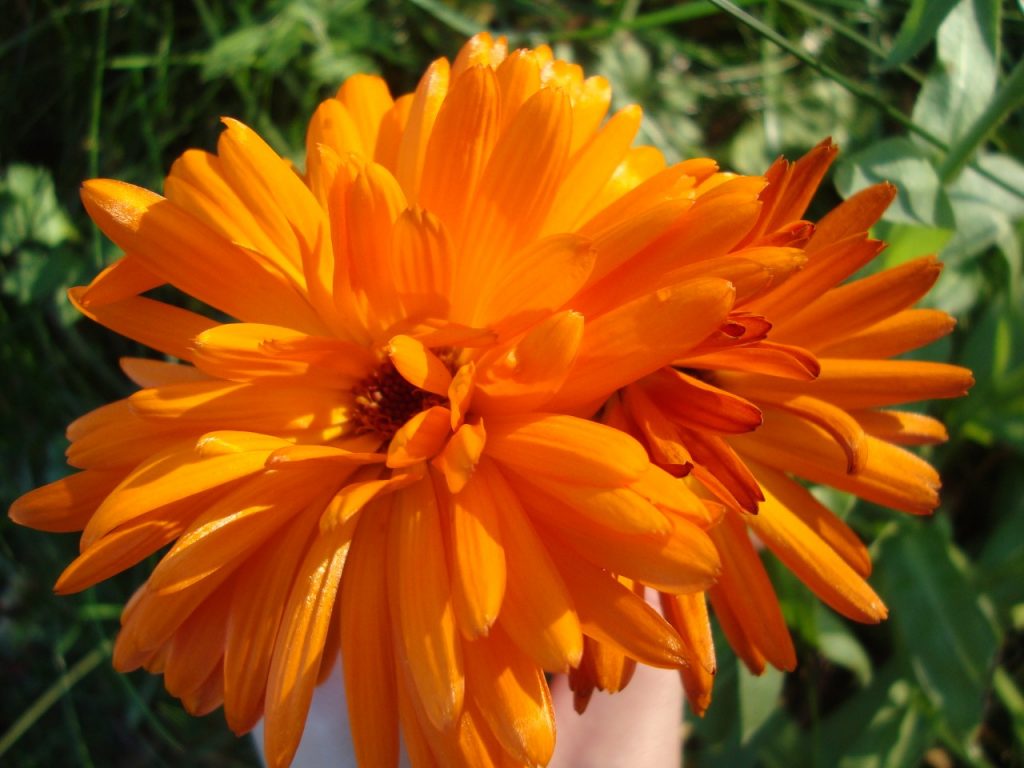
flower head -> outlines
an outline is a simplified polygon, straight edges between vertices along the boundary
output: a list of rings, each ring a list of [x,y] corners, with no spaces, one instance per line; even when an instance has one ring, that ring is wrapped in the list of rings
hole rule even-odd
[[[939,310],[911,308],[936,281],[942,265],[928,256],[862,278],[848,280],[885,248],[866,233],[896,195],[892,185],[880,184],[856,194],[815,224],[801,219],[836,149],[827,140],[794,164],[779,160],[766,174],[758,206],[747,210],[721,262],[748,259],[747,279],[736,281],[737,299],[719,333],[669,366],[624,388],[603,418],[645,442],[655,463],[722,503],[726,511],[722,523],[709,531],[722,560],[722,575],[707,594],[729,643],[752,671],[759,674],[769,663],[786,670],[795,667],[795,653],[774,592],[751,539],[750,532],[832,609],[853,620],[878,623],[888,611],[867,582],[872,560],[856,534],[799,483],[800,479],[837,488],[870,501],[916,515],[932,512],[938,504],[939,475],[928,463],[900,446],[937,443],[947,439],[943,424],[924,414],[889,408],[921,399],[962,397],[974,382],[969,371],[958,366],[892,358],[946,336],[954,326],[953,319]],[[694,651],[682,676],[693,707],[703,713],[710,699],[714,665],[705,601],[700,595],[662,595],[663,611]],[[585,702],[591,681],[580,679],[577,694]],[[800,268],[791,272],[782,257],[788,250]]]
[[[647,664],[676,668],[685,662],[681,637],[642,597],[644,583],[674,595],[708,588],[720,565],[707,530],[719,508],[652,463],[640,441],[588,418],[616,391],[692,352],[727,319],[736,294],[727,271],[660,273],[656,264],[702,230],[697,221],[744,182],[720,175],[709,160],[668,167],[657,150],[632,146],[641,111],[629,106],[606,120],[609,86],[539,48],[507,54],[503,43],[482,35],[470,41],[452,66],[443,58],[430,66],[415,93],[394,100],[378,77],[354,76],[318,109],[310,122],[305,175],[299,175],[248,127],[228,119],[215,154],[189,150],[170,169],[163,196],[116,180],[90,180],[81,193],[89,214],[125,255],[70,298],[86,316],[173,359],[126,359],[122,367],[141,389],[72,423],[68,461],[81,472],[28,494],[11,508],[14,520],[46,530],[82,530],[82,553],[58,579],[58,592],[80,591],[171,545],[125,609],[113,659],[118,669],[148,668],[195,714],[223,706],[230,727],[242,733],[266,716],[265,755],[272,766],[288,764],[297,745],[314,686],[342,655],[357,757],[366,766],[395,763],[400,732],[414,762],[429,754],[443,764],[479,764],[481,756],[542,765],[552,756],[554,724],[545,674],[578,667],[588,637]],[[634,260],[641,265],[625,291],[618,278]]]
[[[70,298],[86,316],[169,357],[122,361],[138,392],[83,416],[69,427],[68,462],[82,471],[23,496],[10,510],[15,521],[49,531],[82,531],[82,550],[57,581],[61,593],[82,590],[169,546],[125,609],[113,659],[118,669],[148,668],[195,714],[223,706],[228,725],[241,734],[265,716],[268,763],[286,766],[296,750],[314,687],[342,657],[356,756],[363,765],[396,764],[400,737],[414,764],[548,763],[556,733],[545,672],[570,672],[582,704],[593,688],[621,689],[636,662],[682,670],[688,690],[699,703],[713,670],[704,591],[747,663],[791,664],[792,649],[744,526],[749,525],[829,602],[846,614],[876,620],[885,611],[863,581],[868,561],[859,542],[789,477],[788,472],[917,512],[933,505],[936,480],[927,465],[889,443],[940,435],[930,419],[874,409],[903,400],[959,394],[968,380],[961,370],[883,360],[920,342],[929,321],[948,331],[948,319],[906,308],[927,288],[932,262],[832,289],[878,251],[865,234],[887,193],[883,188],[851,200],[815,227],[800,219],[832,151],[827,144],[795,166],[776,165],[764,178],[721,174],[710,159],[668,166],[657,149],[633,145],[641,110],[629,106],[606,119],[610,88],[542,47],[508,53],[503,41],[479,34],[455,58],[432,63],[415,92],[394,100],[379,77],[354,76],[312,115],[302,175],[243,124],[227,119],[215,154],[191,150],[173,164],[162,195],[111,179],[86,182],[81,196],[91,217],[125,255]],[[647,586],[663,595],[664,618],[642,598]]]

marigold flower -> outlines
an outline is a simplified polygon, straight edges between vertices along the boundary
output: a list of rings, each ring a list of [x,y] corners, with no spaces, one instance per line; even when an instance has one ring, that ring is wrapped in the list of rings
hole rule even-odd
[[[752,625],[778,612],[744,523],[841,612],[876,620],[885,609],[862,580],[869,565],[861,545],[787,476],[790,472],[914,512],[933,505],[936,480],[924,463],[889,443],[941,435],[929,419],[872,410],[907,399],[958,394],[968,381],[959,369],[879,361],[922,342],[929,321],[948,331],[948,319],[907,309],[927,287],[930,265],[829,290],[878,251],[865,235],[885,190],[852,199],[814,228],[799,219],[825,167],[819,155],[755,178],[724,174],[705,158],[668,166],[657,149],[633,145],[642,113],[630,106],[609,117],[610,87],[541,48],[511,52],[485,33],[470,40],[453,63],[434,61],[413,93],[394,100],[380,78],[356,75],[318,108],[310,123],[303,176],[243,124],[227,119],[215,155],[191,149],[172,166],[162,195],[111,179],[86,182],[81,196],[91,217],[125,255],[70,298],[86,316],[174,360],[126,359],[121,365],[140,390],[71,423],[68,462],[81,472],[22,496],[10,509],[13,520],[47,531],[82,531],[82,550],[57,581],[58,592],[80,591],[171,545],[124,611],[113,658],[117,669],[149,668],[193,714],[223,707],[229,727],[242,734],[265,716],[265,753],[270,766],[287,765],[296,751],[314,687],[342,657],[356,757],[364,765],[395,765],[401,737],[414,765],[547,764],[556,734],[545,672],[571,672],[578,691],[625,686],[635,662],[682,670],[690,697],[702,702],[713,670],[704,591],[748,664],[791,664],[784,627]],[[662,593],[665,619],[642,598],[647,586]]]
[[[894,187],[884,183],[855,194],[816,224],[801,219],[837,149],[827,140],[792,165],[779,159],[765,175],[765,184],[716,216],[720,234],[700,258],[719,261],[706,275],[740,258],[748,263],[743,279],[731,276],[738,294],[729,318],[716,335],[669,366],[624,388],[605,411],[604,420],[644,441],[654,462],[721,503],[726,510],[722,522],[709,531],[723,562],[720,578],[707,594],[729,643],[752,671],[760,674],[768,663],[787,671],[796,665],[795,652],[774,592],[749,535],[753,534],[827,604],[848,619],[875,623],[886,617],[886,606],[865,581],[871,570],[870,555],[855,533],[791,476],[844,490],[866,500],[912,514],[929,514],[938,504],[939,476],[927,462],[899,446],[941,443],[947,437],[943,424],[923,414],[888,408],[917,400],[963,396],[974,382],[969,371],[959,366],[891,358],[939,339],[953,330],[954,320],[941,310],[911,308],[933,285],[942,267],[932,256],[919,259],[845,283],[885,247],[866,233],[894,198]],[[662,594],[662,611],[683,637],[689,663],[681,672],[691,706],[702,714],[710,700],[715,662],[704,596]],[[594,686],[616,688],[617,655],[605,650],[573,673],[578,708],[583,708]],[[600,667],[613,656],[612,675]]]
[[[615,391],[695,351],[725,322],[736,298],[731,267],[663,274],[648,267],[703,234],[703,212],[750,182],[720,174],[708,159],[668,167],[656,149],[632,146],[641,110],[629,106],[607,119],[609,86],[541,48],[506,53],[504,42],[480,34],[454,60],[433,62],[414,93],[394,100],[379,77],[355,76],[318,108],[310,124],[304,177],[245,126],[228,119],[215,154],[189,150],[170,169],[163,196],[113,179],[88,181],[81,195],[91,217],[125,255],[70,298],[86,316],[175,360],[125,359],[122,367],[140,391],[79,418],[69,428],[68,463],[82,471],[25,495],[10,509],[13,520],[47,531],[82,531],[81,553],[57,580],[61,594],[86,588],[171,545],[124,610],[114,666],[163,673],[167,689],[198,715],[223,705],[229,727],[242,734],[265,716],[268,763],[286,766],[296,750],[314,686],[342,655],[356,754],[362,765],[394,765],[401,735],[414,764],[547,763],[556,734],[545,673],[578,667],[587,637],[646,664],[674,668],[686,663],[680,635],[641,597],[645,583],[670,594],[699,592],[713,584],[720,558],[707,530],[719,509],[651,462],[640,441],[589,418]],[[629,290],[607,278],[626,272]],[[175,291],[192,299],[171,305]]]

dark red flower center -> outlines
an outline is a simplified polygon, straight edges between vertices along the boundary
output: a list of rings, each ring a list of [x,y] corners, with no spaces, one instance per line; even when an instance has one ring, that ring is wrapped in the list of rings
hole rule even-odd
[[[369,376],[354,387],[355,405],[353,416],[357,434],[374,433],[389,442],[399,428],[413,416],[421,411],[446,403],[447,397],[423,390],[409,383],[397,370],[390,359],[386,360]]]

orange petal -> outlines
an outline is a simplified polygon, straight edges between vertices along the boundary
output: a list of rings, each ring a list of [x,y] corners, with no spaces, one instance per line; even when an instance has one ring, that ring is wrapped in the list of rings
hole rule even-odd
[[[236,735],[249,731],[263,715],[266,685],[277,635],[288,597],[292,590],[297,569],[307,550],[311,533],[316,529],[316,515],[308,514],[295,517],[279,536],[271,539],[236,572],[236,585],[229,610],[224,653],[224,709],[228,725]]]
[[[420,187],[431,134],[449,88],[450,68],[448,59],[440,58],[432,62],[420,80],[412,102],[408,119],[398,152],[396,176],[409,201],[418,200]]]
[[[392,437],[388,450],[387,466],[393,468],[407,467],[431,458],[441,451],[451,431],[450,425],[451,415],[449,409],[439,406],[434,406],[411,417]]]
[[[214,428],[269,432],[326,427],[343,423],[348,412],[347,393],[324,388],[289,384],[260,383],[230,383],[214,380],[163,386],[139,391],[129,398],[132,411],[141,418],[156,420],[174,420],[179,427]]]
[[[163,281],[147,269],[139,258],[127,254],[102,270],[79,296],[82,306],[93,307],[113,303],[138,295],[161,285]]]
[[[366,348],[337,338],[309,336],[284,327],[252,323],[229,323],[215,326],[197,335],[193,342],[193,360],[196,366],[212,376],[237,381],[244,381],[269,377],[289,377],[310,385],[336,389],[348,388],[371,372],[377,360]]]
[[[347,109],[352,116],[362,140],[363,147],[373,156],[378,140],[378,135],[385,117],[391,109],[394,103],[385,81],[380,76],[361,74],[356,74],[346,79],[337,92],[336,97]]]
[[[642,113],[639,107],[631,105],[619,111],[573,156],[562,185],[549,210],[542,232],[547,233],[572,231],[576,227],[582,214],[592,199],[596,197],[626,154],[639,129]]]
[[[861,190],[830,211],[822,220],[817,223],[814,236],[808,246],[808,251],[815,255],[815,259],[819,258],[818,253],[825,247],[854,234],[865,233],[875,224],[897,195],[897,188],[887,181]]]
[[[464,424],[458,429],[432,463],[444,476],[449,491],[453,494],[458,494],[470,480],[479,462],[486,443],[486,434],[483,421],[472,424]]]
[[[221,667],[230,599],[234,584],[224,585],[200,605],[175,633],[167,649],[164,671],[164,682],[168,692],[177,697],[187,699],[201,688],[215,670],[221,669],[221,678],[217,681],[217,696],[223,697],[223,673]],[[201,707],[200,701],[193,699],[192,708]]]
[[[126,183],[103,179],[86,182],[82,189],[82,200],[94,220],[117,245],[139,257],[152,273],[200,300],[241,320],[285,324],[314,333],[323,332],[324,326],[296,287],[281,273],[277,273],[159,195]]]
[[[657,409],[684,427],[721,433],[742,433],[754,430],[763,422],[760,410],[750,402],[673,368],[663,368],[641,381],[637,387],[627,387],[625,396],[627,405],[635,412],[644,413],[649,418],[655,417],[651,407],[657,402]]]
[[[456,629],[441,524],[433,483],[428,475],[395,496],[391,519],[389,559],[395,586],[391,594],[391,613],[415,688],[415,694],[435,729],[444,730],[455,724],[462,710],[465,685],[464,681],[461,642]]]
[[[582,347],[571,375],[549,407],[553,410],[577,408],[602,399],[616,389],[660,368],[680,357],[720,325],[731,307],[734,296],[732,285],[722,280],[709,279],[691,281],[666,288],[632,301],[588,322]]]
[[[836,338],[862,330],[910,306],[924,296],[938,278],[941,271],[941,264],[933,257],[924,257],[847,284],[832,290],[819,297],[808,297],[808,302],[802,310],[784,317],[774,325],[774,338],[783,342],[807,347],[813,351]]]
[[[765,399],[800,394],[805,394],[825,400],[845,409],[864,409],[936,398],[962,397],[975,382],[969,370],[958,366],[932,362],[901,360],[863,360],[826,358],[821,360],[821,372],[816,380],[808,383],[761,376],[737,376],[733,374],[719,374],[718,379],[726,388],[742,396]]]
[[[161,360],[154,360],[145,358],[123,357],[118,361],[122,370],[138,387],[147,388],[168,384],[183,383],[207,379],[208,377],[193,366],[174,363]]]
[[[568,152],[572,118],[568,96],[554,89],[543,89],[530,98],[498,140],[480,180],[477,192],[465,212],[466,225],[457,244],[465,260],[456,280],[453,307],[457,319],[477,306],[478,287],[494,265],[503,265],[506,259],[519,248],[534,240],[561,181]]]
[[[704,531],[685,520],[673,517],[671,529],[666,535],[624,535],[585,521],[568,526],[559,526],[556,519],[565,512],[559,507],[549,506],[537,512],[550,526],[550,534],[564,542],[579,555],[595,565],[669,593],[691,592],[705,589],[714,582],[719,570],[719,560],[713,544]]]
[[[495,74],[490,68],[474,67],[465,72],[454,84],[440,109],[427,146],[418,200],[425,207],[441,218],[457,239],[466,223],[465,214],[474,197],[484,168],[498,135],[499,105],[498,82]]]
[[[347,525],[315,536],[298,569],[279,627],[267,682],[264,754],[269,767],[280,768],[289,765],[299,744],[320,665],[339,583],[355,525]]]
[[[386,552],[388,531],[387,504],[370,509],[359,521],[342,579],[340,599],[341,643],[349,719],[356,761],[362,765],[394,766],[398,764],[399,745],[396,724],[397,697],[386,579],[387,571],[381,567],[381,553]]]
[[[649,465],[648,457],[642,446],[632,438],[604,425],[570,416],[530,414],[488,421],[488,456],[529,477],[538,476],[600,487],[612,487],[637,479]]]
[[[595,251],[589,241],[575,234],[556,234],[531,243],[491,269],[486,279],[478,288],[477,302],[478,312],[469,320],[473,325],[493,327],[506,337],[528,325],[546,313],[559,308],[571,300],[586,282],[594,265]]]
[[[486,366],[479,382],[479,392],[474,409],[480,413],[508,413],[537,409],[550,399],[569,375],[578,353],[584,334],[584,317],[578,313],[570,310],[552,315],[528,331],[509,351]]]
[[[717,667],[715,652],[705,596],[702,592],[684,595],[660,595],[662,611],[668,621],[679,632],[688,665],[680,670],[684,687],[690,707],[701,717],[711,702],[711,694]]]
[[[555,725],[550,693],[543,673],[498,629],[489,636],[466,644],[465,651],[467,674],[472,682],[472,693],[493,734],[510,757],[524,765],[546,765],[552,756],[555,742]]]
[[[254,447],[249,450],[204,457],[196,450],[194,440],[170,446],[137,467],[112,491],[96,511],[83,532],[82,545],[86,548],[100,537],[122,524],[146,512],[261,471],[272,448]],[[266,438],[273,447],[279,447],[287,441]]]
[[[735,651],[748,665],[756,675],[763,671],[763,659],[780,669],[790,670],[795,667],[796,659],[794,648],[774,591],[758,555],[750,541],[744,524],[736,514],[727,514],[720,525],[708,531],[719,549],[723,568],[718,585],[710,590],[711,599],[723,629]],[[722,603],[727,610],[719,610]]]
[[[583,639],[578,619],[565,585],[520,500],[492,461],[485,458],[478,469],[478,474],[493,496],[496,507],[501,510],[501,532],[507,567],[506,589],[498,621],[516,645],[542,668],[552,672],[563,672],[579,664],[583,649]]]
[[[35,489],[21,496],[12,503],[8,513],[13,522],[39,530],[54,532],[68,532],[82,530],[105,497],[122,481],[126,474],[125,470],[89,470],[79,472]]]
[[[292,517],[326,491],[331,494],[330,485],[326,487],[318,470],[308,468],[303,472],[285,473],[264,473],[250,480],[214,503],[195,519],[149,576],[148,587],[155,595],[182,590],[224,568],[234,567],[236,559],[244,559],[289,522]],[[328,496],[320,500],[320,508],[326,503]]]
[[[459,493],[453,494],[451,501],[452,536],[454,573],[452,583],[454,609],[464,635],[470,639],[487,635],[498,616],[504,595],[506,582],[506,565],[500,519],[506,510],[499,508],[486,476],[474,475]]]
[[[850,415],[856,419],[866,432],[887,442],[906,445],[922,445],[942,443],[948,440],[948,433],[942,422],[920,413],[890,410],[875,411],[871,410],[852,411]]]
[[[399,295],[407,317],[414,318],[447,316],[453,267],[452,245],[443,222],[431,213],[420,209],[405,209],[394,223],[392,232],[390,270],[395,290]]]
[[[614,577],[559,546],[557,556],[559,569],[573,597],[584,633],[600,642],[609,644],[631,657],[650,666],[676,668],[685,664],[682,644],[676,631],[644,600],[618,582]]]
[[[865,578],[871,573],[872,566],[869,552],[855,532],[813,496],[805,487],[792,480],[784,473],[748,460],[763,490],[784,506],[843,558],[856,573]]]
[[[440,395],[445,396],[452,381],[452,376],[446,365],[420,341],[406,335],[398,335],[391,338],[388,344],[387,353],[395,367],[405,380],[417,388]]]
[[[220,324],[204,316],[143,297],[130,297],[111,304],[99,306],[86,306],[81,300],[83,288],[72,288],[67,295],[75,308],[87,317],[120,334],[166,354],[185,360],[190,360],[192,355],[191,343],[195,336]]]
[[[840,338],[834,337],[821,345],[820,354],[825,357],[879,358],[892,357],[928,344],[951,333],[956,324],[956,320],[943,311],[931,309],[908,309],[894,314],[853,334]]]
[[[822,539],[796,515],[769,493],[757,514],[744,520],[771,551],[789,568],[822,600],[841,614],[856,621],[875,623],[887,617],[887,611],[881,600],[862,578]]]

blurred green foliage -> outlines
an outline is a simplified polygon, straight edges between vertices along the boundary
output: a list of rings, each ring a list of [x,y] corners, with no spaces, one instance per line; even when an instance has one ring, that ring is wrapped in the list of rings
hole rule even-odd
[[[697,766],[1024,766],[1024,302],[1021,279],[1024,235],[1024,4],[994,0],[818,0],[533,2],[529,0],[310,0],[170,2],[21,0],[6,7],[0,33],[0,361],[6,373],[0,400],[1,497],[5,504],[27,489],[65,474],[63,427],[72,418],[127,391],[116,361],[135,348],[77,318],[62,295],[115,256],[76,202],[81,179],[109,175],[155,188],[182,149],[214,146],[221,114],[253,124],[283,154],[299,159],[308,115],[347,76],[360,70],[384,74],[396,92],[409,91],[431,57],[454,54],[466,35],[485,27],[509,35],[513,45],[546,42],[613,81],[616,103],[641,102],[647,115],[643,137],[676,158],[708,153],[741,172],[760,172],[780,152],[795,158],[826,134],[835,137],[845,151],[819,203],[822,210],[869,183],[886,178],[900,186],[900,196],[877,229],[892,245],[874,268],[938,250],[947,267],[929,302],[958,316],[959,332],[925,354],[973,367],[979,382],[969,398],[932,407],[950,425],[950,443],[927,452],[945,477],[944,506],[932,520],[907,519],[829,491],[821,497],[870,540],[877,563],[873,582],[891,607],[891,620],[876,628],[853,625],[822,607],[782,568],[768,562],[801,653],[798,671],[752,677],[722,648],[714,702],[707,717],[688,726],[687,762]],[[147,566],[74,597],[55,599],[49,587],[76,550],[75,539],[18,529],[5,518],[0,528],[0,759],[11,766],[256,765],[252,746],[228,734],[219,714],[192,720],[149,674],[115,675],[107,661],[121,606]]]

